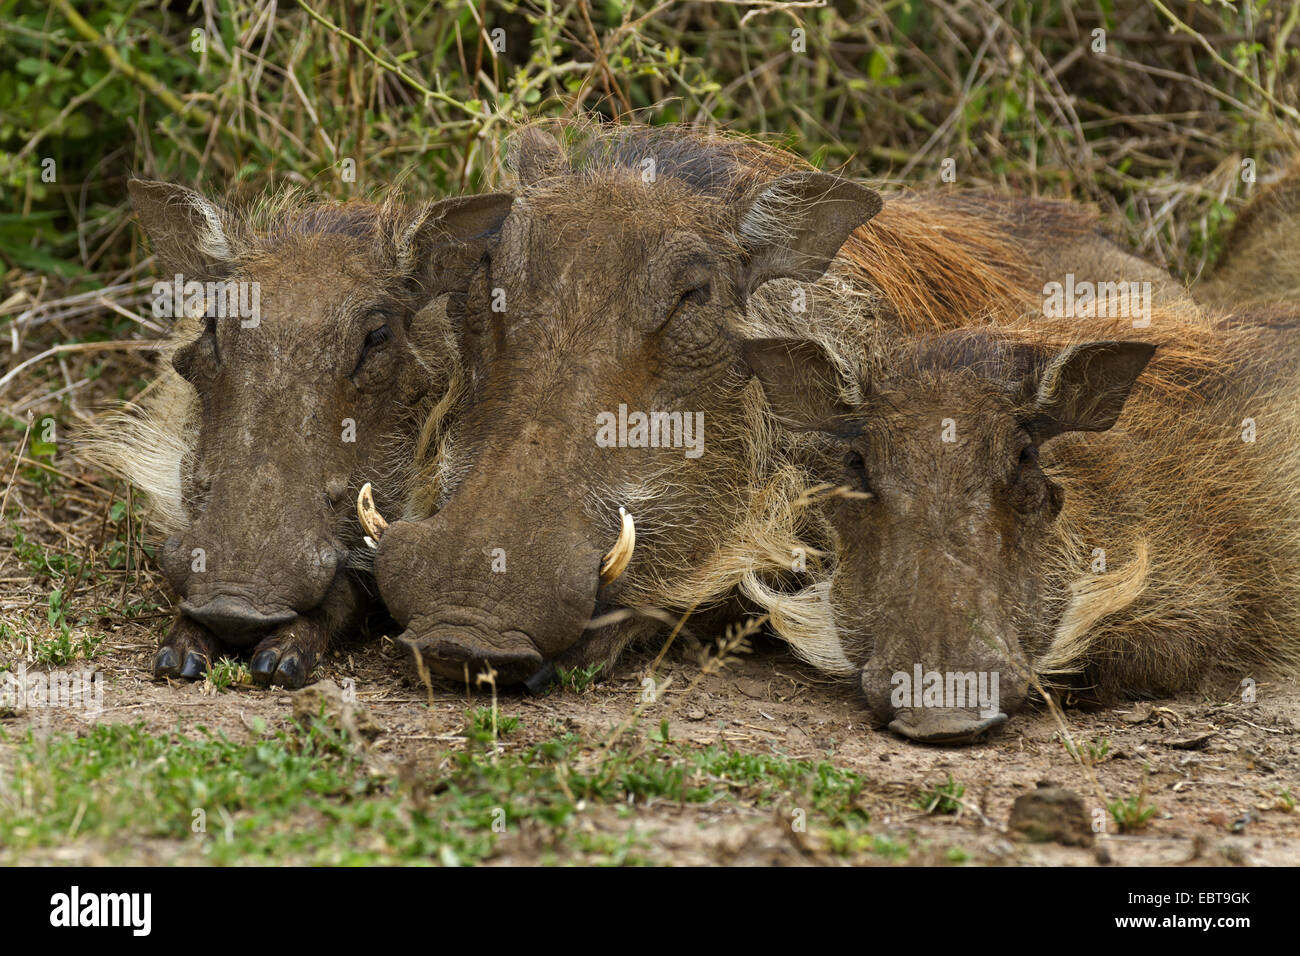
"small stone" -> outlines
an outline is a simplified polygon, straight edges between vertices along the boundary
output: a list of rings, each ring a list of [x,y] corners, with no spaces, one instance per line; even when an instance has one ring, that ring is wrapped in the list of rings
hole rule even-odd
[[[1095,840],[1083,800],[1078,794],[1065,788],[1048,785],[1018,796],[1013,804],[1008,825],[1014,836],[1029,842],[1054,842],[1068,846],[1092,846]]]
[[[332,680],[326,679],[306,687],[292,695],[293,717],[305,726],[320,722],[334,730],[343,730],[355,737],[370,741],[383,734],[384,730],[358,702],[345,700],[342,690]]]
[[[1119,715],[1126,723],[1135,724],[1143,723],[1151,717],[1153,710],[1153,706],[1147,702],[1140,702],[1134,706],[1133,711]]]

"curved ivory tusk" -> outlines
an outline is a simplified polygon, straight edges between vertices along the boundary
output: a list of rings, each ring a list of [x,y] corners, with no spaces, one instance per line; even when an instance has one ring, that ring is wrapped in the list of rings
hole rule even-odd
[[[621,506],[619,510],[622,522],[619,537],[615,544],[603,558],[600,573],[601,584],[609,584],[618,578],[628,566],[634,552],[636,535],[633,517]]]
[[[359,491],[357,502],[357,511],[358,517],[367,537],[367,544],[373,548],[377,547],[377,542],[388,526],[388,522],[383,518],[374,505],[371,483],[366,482]]]

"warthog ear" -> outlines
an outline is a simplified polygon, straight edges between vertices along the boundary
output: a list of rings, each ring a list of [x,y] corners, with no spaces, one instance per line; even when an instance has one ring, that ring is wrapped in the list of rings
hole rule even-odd
[[[852,423],[853,408],[841,399],[839,371],[823,347],[809,340],[789,338],[748,339],[742,346],[745,357],[762,386],[774,415],[791,429],[824,431],[847,438],[858,430]]]
[[[1148,343],[1129,341],[1096,341],[1072,346],[1059,353],[1041,372],[1026,379],[1023,386],[1025,397],[1031,400],[1032,409],[1026,427],[1034,441],[1040,444],[1062,433],[1072,431],[1105,431],[1112,427],[1118,418],[1134,384],[1155,351],[1155,346]]]
[[[800,172],[785,176],[768,185],[758,196],[747,203],[739,215],[739,234],[748,251],[747,286],[752,291],[768,280],[784,277],[813,282],[819,278],[854,229],[871,219],[881,208],[881,198],[875,191],[839,177],[819,172]]]
[[[523,185],[531,185],[559,174],[566,165],[564,149],[552,133],[539,125],[525,127],[509,138],[507,145],[507,164],[517,182]]]
[[[514,200],[512,193],[500,192],[447,199],[426,205],[399,237],[396,244],[397,269],[425,294],[432,296],[464,286],[468,281],[470,271],[497,236]]]
[[[228,270],[232,254],[219,208],[198,193],[183,186],[157,181],[134,179],[127,184],[132,204],[142,227],[152,242],[164,272],[183,275],[188,279],[203,281],[221,278]]]

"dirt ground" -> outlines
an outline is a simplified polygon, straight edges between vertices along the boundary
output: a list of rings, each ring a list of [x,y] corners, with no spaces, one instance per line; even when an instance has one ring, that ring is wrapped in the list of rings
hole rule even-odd
[[[1144,792],[1158,810],[1140,833],[1120,834],[1104,812],[1106,828],[1089,847],[1020,841],[1007,826],[1014,799],[1046,781],[1077,792],[1089,817],[1103,803],[1087,772],[1067,755],[1056,718],[1042,705],[1017,715],[989,742],[964,748],[936,748],[912,743],[866,725],[866,710],[851,688],[833,683],[792,658],[777,643],[760,641],[755,652],[734,659],[722,673],[706,675],[685,655],[670,654],[658,673],[673,680],[658,702],[646,708],[633,736],[668,719],[673,739],[704,747],[717,742],[743,752],[831,762],[866,778],[862,802],[871,815],[872,832],[912,847],[907,864],[938,863],[1092,865],[1279,865],[1300,863],[1300,815],[1282,794],[1295,795],[1300,778],[1300,685],[1259,684],[1256,704],[1186,697],[1089,712],[1068,708],[1064,717],[1074,741],[1109,741],[1109,749],[1095,765],[1097,781],[1112,801]],[[823,846],[792,829],[785,815],[719,800],[701,805],[652,800],[629,815],[621,807],[595,806],[580,815],[577,826],[608,834],[635,829],[650,860],[674,864],[813,864],[838,862]],[[102,722],[138,722],[157,734],[203,725],[243,741],[256,734],[254,720],[261,717],[270,731],[289,724],[293,700],[288,692],[151,681],[148,672],[155,641],[152,628],[132,623],[108,638],[93,663],[106,680]],[[332,649],[317,675],[340,684],[353,679],[358,701],[382,729],[374,750],[399,763],[414,763],[454,745],[464,728],[466,708],[490,701],[436,681],[429,695],[390,640],[379,637]],[[578,692],[560,689],[544,697],[502,693],[499,711],[522,719],[503,747],[525,747],[554,736],[558,727],[597,740],[628,719],[638,702],[652,655],[634,653],[607,679]],[[917,796],[950,776],[967,788],[954,815],[927,814],[916,806]],[[529,833],[503,835],[491,863],[535,863],[540,849]],[[94,863],[99,857],[94,845],[74,844],[35,854],[25,862]],[[88,718],[55,710],[41,712],[39,730],[77,732]],[[185,849],[141,848],[139,862],[182,862]],[[0,721],[12,740],[34,722],[22,714]]]

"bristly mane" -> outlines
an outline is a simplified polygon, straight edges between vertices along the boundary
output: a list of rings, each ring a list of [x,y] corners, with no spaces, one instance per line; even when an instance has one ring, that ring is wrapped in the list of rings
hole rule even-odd
[[[1064,236],[1077,236],[1095,230],[1096,213],[1070,204],[1041,201],[1011,202],[980,194],[949,193],[924,196],[904,192],[887,198],[881,213],[853,233],[839,252],[839,269],[850,283],[866,285],[885,296],[906,332],[936,331],[960,326],[973,317],[1020,315],[1034,307],[1038,290],[1033,287],[1019,240],[1048,228]],[[669,179],[722,207],[753,196],[784,174],[814,168],[791,152],[746,136],[691,127],[655,127],[603,124],[582,119],[537,121],[521,127],[507,141],[505,164],[516,186],[526,192],[576,178],[593,182],[610,172],[644,171],[652,160],[655,179]]]
[[[1010,381],[1038,369],[1066,347],[1088,341],[1134,339],[1130,318],[1075,318],[1064,320],[1035,317],[1027,321],[960,329],[937,335],[920,336],[900,344],[889,356],[889,377],[904,380],[929,372],[963,370],[990,381]],[[1226,385],[1234,363],[1246,357],[1243,341],[1253,342],[1252,331],[1262,327],[1255,322],[1232,338],[1225,337],[1226,325],[1187,320],[1170,311],[1162,310],[1156,323],[1141,338],[1158,346],[1160,359],[1151,365],[1142,378],[1143,388],[1165,391],[1170,399],[1182,398],[1191,390],[1202,391]]]
[[[292,188],[267,193],[248,200],[228,200],[218,205],[221,222],[235,259],[251,259],[275,252],[285,245],[318,236],[345,236],[362,241],[391,242],[404,225],[410,223],[413,208],[397,190],[393,189],[373,201],[356,198],[340,201],[315,199],[303,188]]]
[[[652,160],[654,177],[674,179],[704,197],[723,203],[738,201],[758,187],[788,172],[812,168],[797,156],[749,137],[713,132],[697,127],[656,127],[602,124],[586,120],[543,120],[527,124],[513,134],[506,143],[505,166],[518,186],[527,189],[558,177],[593,176],[620,170],[643,172],[647,160]]]

